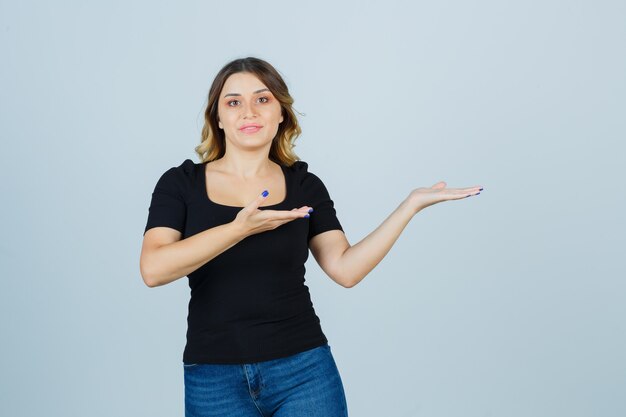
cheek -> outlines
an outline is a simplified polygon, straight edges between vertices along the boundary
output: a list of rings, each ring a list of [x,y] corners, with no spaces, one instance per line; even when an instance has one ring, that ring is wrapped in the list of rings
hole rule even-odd
[[[218,112],[218,120],[221,121],[224,128],[228,128],[229,126],[233,124],[237,117],[233,117],[233,114],[226,111],[227,112]]]
[[[279,122],[282,114],[282,110],[280,106],[278,106],[270,109],[270,111],[268,112],[272,119],[278,120]]]

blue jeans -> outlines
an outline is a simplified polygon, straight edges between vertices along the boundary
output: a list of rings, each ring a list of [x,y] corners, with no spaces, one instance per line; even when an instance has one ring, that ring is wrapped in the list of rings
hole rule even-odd
[[[185,400],[185,417],[227,416],[240,417],[347,417],[347,404],[340,375],[328,344],[283,358],[247,364],[184,364]]]

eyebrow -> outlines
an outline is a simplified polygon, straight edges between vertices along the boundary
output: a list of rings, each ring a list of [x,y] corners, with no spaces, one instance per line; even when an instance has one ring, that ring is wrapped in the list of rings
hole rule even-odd
[[[256,94],[265,91],[269,91],[269,89],[268,88],[264,88],[253,92],[253,94]],[[230,96],[241,96],[241,94],[237,93],[229,93],[225,95],[224,98]]]

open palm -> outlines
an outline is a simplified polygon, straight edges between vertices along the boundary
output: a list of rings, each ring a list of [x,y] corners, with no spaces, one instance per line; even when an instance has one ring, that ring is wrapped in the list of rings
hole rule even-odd
[[[418,211],[434,204],[444,201],[462,199],[474,195],[478,195],[483,188],[481,186],[477,186],[464,188],[446,188],[446,182],[441,181],[430,187],[421,187],[413,190],[409,195],[408,200],[417,212]]]

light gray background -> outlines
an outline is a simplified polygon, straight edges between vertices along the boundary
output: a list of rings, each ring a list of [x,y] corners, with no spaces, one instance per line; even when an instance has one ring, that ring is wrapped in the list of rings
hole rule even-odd
[[[307,283],[342,376],[351,416],[622,416],[626,414],[626,347],[624,250],[626,99],[626,5],[620,1],[418,2],[228,2],[44,2],[3,0],[0,4],[2,181],[0,416],[183,416],[183,353],[189,292],[186,278],[153,290],[144,285],[139,272],[139,255],[151,192],[161,173],[195,155],[208,88],[217,71],[229,60],[252,55],[268,60],[285,76],[304,130],[295,151],[327,185],[352,245],[373,231],[413,189],[444,180],[452,187],[483,185],[481,196],[431,206],[415,216],[384,260],[356,288],[344,289],[332,282],[309,257]]]

